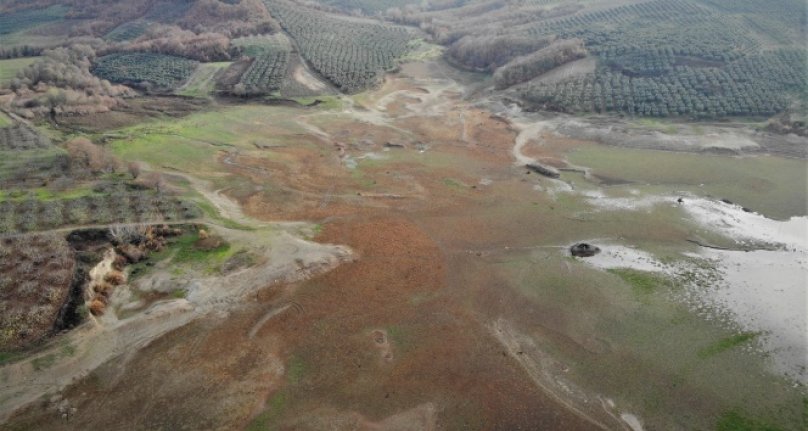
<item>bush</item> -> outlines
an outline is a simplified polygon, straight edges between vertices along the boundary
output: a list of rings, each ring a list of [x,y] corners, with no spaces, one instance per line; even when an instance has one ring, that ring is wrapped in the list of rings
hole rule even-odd
[[[106,303],[100,299],[96,298],[91,301],[89,308],[90,312],[95,316],[100,316],[104,314],[106,307]]]

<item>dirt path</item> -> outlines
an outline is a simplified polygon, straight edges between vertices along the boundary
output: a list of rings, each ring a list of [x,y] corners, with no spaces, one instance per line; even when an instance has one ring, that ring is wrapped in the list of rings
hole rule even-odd
[[[502,345],[511,357],[519,363],[534,383],[558,402],[599,429],[603,430],[622,429],[628,431],[642,431],[642,426],[638,430],[621,419],[603,403],[561,376],[561,370],[564,366],[541,351],[530,337],[519,333],[508,320],[501,318],[490,324],[489,328],[491,333]],[[630,424],[635,426],[636,417]],[[629,413],[627,416],[633,418]]]
[[[515,164],[519,166],[524,166],[528,164],[537,163],[537,160],[531,157],[526,156],[523,152],[524,148],[530,141],[539,137],[544,130],[548,127],[548,123],[543,121],[539,121],[531,124],[523,123],[513,123],[519,131],[519,133],[514,143],[512,154],[515,160]]]

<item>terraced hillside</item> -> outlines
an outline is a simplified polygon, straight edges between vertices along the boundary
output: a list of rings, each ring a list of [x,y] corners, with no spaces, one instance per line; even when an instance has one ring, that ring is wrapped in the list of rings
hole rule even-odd
[[[243,72],[239,81],[230,91],[238,95],[255,95],[268,94],[278,91],[287,77],[292,51],[291,43],[285,35],[280,33],[272,35],[249,36],[232,40],[232,45],[241,50],[242,54],[250,58],[248,67]]]
[[[548,1],[524,2],[517,6],[499,0],[486,0],[465,3],[448,9],[391,12],[390,17],[400,22],[421,25],[440,42],[450,46],[449,57],[456,65],[476,69],[495,60],[494,69],[508,70],[518,58],[544,46],[531,46],[542,39],[582,40],[591,58],[574,62],[554,73],[528,71],[505,85],[530,81],[511,90],[532,107],[574,112],[607,112],[644,116],[681,116],[705,118],[732,116],[768,116],[784,110],[808,96],[808,76],[805,72],[806,57],[804,45],[806,27],[803,1],[781,0],[765,4],[716,0],[652,0],[648,1],[567,3]]]
[[[398,59],[408,51],[408,43],[413,37],[411,31],[405,28],[376,22],[356,20],[338,16],[307,8],[285,0],[265,0],[266,6],[274,16],[278,17],[285,31],[293,38],[299,49],[301,54],[321,75],[329,80],[343,92],[354,93],[375,85],[385,72],[394,68]]]

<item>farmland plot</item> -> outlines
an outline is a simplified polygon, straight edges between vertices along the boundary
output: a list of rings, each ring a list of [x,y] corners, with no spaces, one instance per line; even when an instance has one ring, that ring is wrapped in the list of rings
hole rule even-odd
[[[63,176],[68,169],[69,162],[67,154],[64,150],[52,144],[48,138],[25,125],[15,124],[11,126],[0,128],[0,184],[5,187],[46,181],[53,178]]]
[[[104,38],[109,41],[118,42],[133,40],[143,35],[151,24],[150,22],[143,20],[136,20],[138,21],[133,21],[122,24],[107,33]]]
[[[161,90],[169,90],[177,88],[191,76],[198,65],[198,62],[184,58],[166,55],[149,53],[119,53],[105,56],[98,59],[93,69],[94,74],[111,82],[135,85],[146,89]]]
[[[75,263],[72,252],[64,238],[58,235],[32,235],[25,237],[0,239],[0,319],[0,352],[16,349],[39,340],[50,332],[62,305],[68,295]]]
[[[241,95],[254,95],[267,94],[278,91],[283,83],[288,73],[292,48],[288,39],[282,34],[270,35],[252,36],[235,39],[232,44],[237,47],[246,55],[252,58],[250,65],[241,76],[238,89],[234,89],[234,93]]]
[[[11,150],[19,150],[42,149],[48,148],[52,145],[51,141],[45,136],[28,126],[21,123],[16,123],[8,127],[4,127],[0,128],[0,151]]]
[[[283,27],[291,36],[299,47],[301,54],[314,69],[344,92],[349,93],[359,92],[376,84],[385,72],[396,67],[398,59],[408,52],[408,42],[414,37],[407,28],[367,21],[353,20],[309,9],[281,0],[264,0],[272,15],[279,18]]]
[[[788,43],[777,49],[763,49],[748,22],[735,16],[685,0],[667,1],[656,0],[574,15],[527,25],[515,30],[536,38],[554,34],[564,38],[580,38],[585,41],[587,49],[598,58],[599,64],[594,74],[572,78],[559,85],[537,82],[521,90],[522,97],[531,104],[574,112],[613,112],[644,116],[686,116],[704,118],[732,116],[766,116],[782,111],[792,103],[793,96],[804,97],[808,81],[804,69],[806,59],[804,49],[794,49]],[[787,42],[781,34],[776,39]],[[710,4],[726,2],[704,2]]]
[[[182,18],[190,9],[193,5],[193,0],[158,0],[153,4],[144,17],[145,19],[165,23],[172,23]]]
[[[545,1],[534,1],[518,5],[502,2],[473,1],[447,8],[390,14],[391,19],[413,25],[419,25],[441,43],[450,46],[447,55],[454,64],[473,70],[503,69],[516,61],[516,56],[526,55],[537,41],[580,40],[590,56],[587,61],[596,64],[594,70],[560,79],[551,79],[540,71],[522,73],[517,82],[533,82],[512,86],[512,94],[520,97],[530,109],[546,109],[574,113],[617,113],[632,116],[718,118],[730,116],[768,116],[785,110],[796,101],[808,99],[808,76],[806,72],[804,2],[785,0],[766,2],[718,0],[661,0],[617,2],[594,0],[579,4],[558,4]]]
[[[120,223],[138,223],[188,220],[197,218],[202,215],[195,205],[174,196],[146,190],[128,191],[118,190],[95,192],[79,197],[67,199],[40,199],[35,195],[29,194],[20,199],[0,199],[0,233],[22,233],[56,229],[67,227],[76,227],[94,225],[106,225]]]
[[[0,35],[9,34],[29,29],[44,24],[57,21],[64,19],[65,15],[69,9],[65,6],[52,6],[45,9],[33,9],[25,10],[13,13],[0,15]]]

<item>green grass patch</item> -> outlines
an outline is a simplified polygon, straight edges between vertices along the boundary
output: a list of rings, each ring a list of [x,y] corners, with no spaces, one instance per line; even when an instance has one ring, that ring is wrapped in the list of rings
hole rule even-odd
[[[401,352],[405,352],[411,349],[413,345],[413,337],[411,336],[411,332],[408,328],[398,325],[391,325],[386,328],[388,339],[395,347],[395,348]]]
[[[159,251],[150,253],[147,260],[130,266],[130,282],[146,274],[154,267],[153,263],[165,261],[170,258],[173,265],[170,270],[174,275],[181,275],[190,267],[200,269],[210,273],[214,273],[220,270],[222,264],[240,250],[225,242],[213,249],[204,249],[199,247],[197,243],[199,239],[197,232],[193,230],[188,230],[180,236],[170,239],[166,247]],[[186,298],[187,292],[182,289],[175,289],[169,295],[174,298]]]
[[[200,64],[185,84],[178,90],[177,94],[184,96],[203,98],[210,97],[214,89],[216,81],[215,77],[217,73],[231,65],[231,62],[215,62],[213,63],[206,63]]]
[[[156,167],[165,167],[194,172],[202,171],[209,172],[215,168],[215,156],[218,150],[214,147],[203,142],[196,142],[172,132],[149,129],[132,131],[132,139],[112,142],[109,147],[116,155],[126,160],[135,160],[144,161]]]
[[[399,63],[409,62],[424,61],[437,58],[441,56],[446,49],[442,46],[430,43],[421,38],[410,41],[408,45],[409,50],[406,54],[399,58]]]
[[[222,240],[221,244],[214,248],[207,248],[200,246],[199,239],[196,232],[189,232],[172,241],[170,246],[173,251],[172,263],[179,264],[173,268],[178,275],[184,273],[184,268],[191,267],[199,269],[211,274],[216,273],[220,270],[223,264],[239,250],[233,247],[228,243]],[[172,295],[180,295],[176,290]]]
[[[269,431],[277,429],[277,421],[287,405],[287,397],[285,393],[281,391],[273,395],[267,403],[266,409],[249,424],[246,429],[248,431]]]
[[[808,164],[805,160],[788,159],[771,156],[736,157],[702,154],[663,152],[651,150],[622,148],[605,146],[583,146],[570,153],[568,159],[574,164],[591,168],[594,174],[646,185],[671,187],[716,199],[725,198],[772,218],[783,219],[808,213],[808,197],[805,192],[805,186],[808,182]]]
[[[338,97],[334,96],[318,96],[314,97],[301,97],[291,99],[293,100],[301,105],[306,106],[312,105],[317,103],[316,107],[322,109],[328,110],[339,109],[343,107],[342,101]]]
[[[646,129],[650,129],[660,131],[667,134],[673,134],[677,133],[677,129],[676,125],[662,120],[650,118],[639,118],[634,121],[636,125]]]
[[[716,431],[782,431],[782,428],[771,425],[755,419],[748,418],[735,411],[730,411],[721,416],[721,417],[716,425]]]
[[[50,367],[55,364],[57,358],[57,354],[50,354],[36,358],[31,361],[32,367],[33,365],[34,370],[38,371],[43,370]]]
[[[294,385],[298,385],[301,381],[306,372],[306,366],[302,359],[294,355],[289,361],[287,365],[287,380],[289,384]]]
[[[12,125],[12,122],[10,118],[6,115],[2,113],[0,113],[0,127],[7,127]],[[2,79],[0,76],[0,85],[2,85]],[[0,73],[2,73],[2,69],[0,69]]]
[[[189,293],[184,289],[176,289],[172,291],[170,296],[175,299],[183,299],[187,297],[187,293]]]
[[[13,362],[20,359],[23,355],[19,352],[0,352],[0,365],[2,365]]]
[[[19,72],[38,60],[41,57],[27,57],[25,58],[20,58],[0,60],[0,85],[6,85],[16,78]]]
[[[201,248],[198,244],[199,238],[196,233],[186,233],[175,240],[171,245],[176,251],[174,255],[173,261],[177,263],[190,263],[205,262],[210,263],[223,262],[233,254],[230,243],[223,242],[217,247],[210,249]]]
[[[279,106],[241,105],[197,113],[180,119],[171,118],[115,131],[115,135],[126,137],[111,142],[109,146],[116,155],[126,160],[138,160],[146,162],[155,167],[167,167],[190,173],[206,174],[222,170],[216,159],[220,152],[238,148],[249,151],[256,151],[255,142],[261,142],[270,145],[299,145],[300,134],[306,132],[293,119],[301,113],[300,108],[291,108]]]
[[[371,188],[376,185],[376,181],[369,177],[362,171],[360,167],[356,167],[351,172],[351,176],[354,181],[361,187],[366,188]],[[365,163],[364,159],[362,162]]]
[[[698,356],[701,358],[708,358],[734,348],[748,343],[757,338],[761,334],[758,332],[745,332],[733,335],[722,339],[699,351]]]
[[[653,293],[663,281],[660,275],[656,273],[625,268],[614,268],[607,271],[618,276],[631,286],[633,291],[637,295],[645,295]]]
[[[464,184],[463,184],[456,180],[452,178],[445,178],[444,177],[443,182],[447,187],[456,188],[465,188]]]
[[[76,347],[71,344],[66,344],[62,346],[61,352],[62,356],[67,357],[71,357],[75,355],[76,351]]]
[[[207,217],[213,221],[220,224],[224,227],[231,229],[242,230],[254,230],[252,227],[244,225],[222,216],[212,203],[200,196],[192,200],[202,211],[205,215]]]
[[[88,186],[79,187],[62,191],[53,190],[48,188],[41,188],[33,189],[32,192],[36,199],[42,201],[49,201],[69,199],[76,199],[93,195],[102,195],[93,191],[92,187]]]

